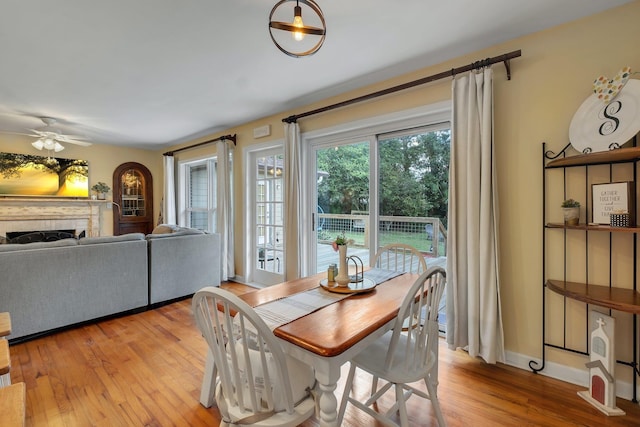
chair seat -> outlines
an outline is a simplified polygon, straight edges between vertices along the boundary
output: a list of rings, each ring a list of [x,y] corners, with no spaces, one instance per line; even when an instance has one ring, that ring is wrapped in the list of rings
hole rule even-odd
[[[406,427],[410,425],[406,402],[413,395],[430,400],[439,426],[446,426],[437,396],[438,374],[438,347],[439,339],[437,317],[438,304],[442,296],[446,281],[446,272],[441,267],[433,267],[421,274],[404,298],[391,331],[385,334],[351,360],[351,364],[338,414],[338,422],[341,423],[348,402],[384,425]],[[358,368],[372,375],[372,385],[370,393],[364,402],[351,396],[354,374]],[[395,391],[395,403],[383,413],[378,411],[377,402],[391,388]],[[421,380],[425,383],[426,391],[410,384]],[[378,389],[378,378],[387,382]],[[395,419],[395,413],[399,414],[399,425]],[[408,326],[408,331],[404,331],[404,326]]]
[[[393,362],[388,368],[385,368],[386,361],[390,348],[393,331],[390,331],[370,345],[365,352],[359,353],[351,362],[361,369],[373,375],[394,383],[412,383],[423,379],[421,373],[432,368],[437,359],[434,354],[430,354],[426,366],[419,369],[410,369],[404,359],[404,353],[402,350],[406,344],[407,338],[404,334],[400,336]]]
[[[248,425],[259,427],[293,427],[298,426],[313,415],[315,408],[314,396],[311,392],[315,385],[315,376],[312,368],[304,363],[287,357],[272,331],[252,307],[231,292],[215,287],[205,287],[194,295],[192,306],[197,326],[207,342],[217,370],[216,399],[221,416],[221,427]]]
[[[265,420],[261,420],[259,423],[255,423],[262,427],[263,426],[294,427],[300,425],[314,414],[315,408],[315,401],[311,395],[300,402],[294,408],[294,413],[289,414],[285,411],[275,413]],[[216,388],[216,402],[221,403],[223,398],[226,402],[228,414],[233,421],[236,422],[254,414],[247,411],[240,411],[238,407],[231,405],[225,397],[219,383]],[[220,425],[223,427],[224,423]]]

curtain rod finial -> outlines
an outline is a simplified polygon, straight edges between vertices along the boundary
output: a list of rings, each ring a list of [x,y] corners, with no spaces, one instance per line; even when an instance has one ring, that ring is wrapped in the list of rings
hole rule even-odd
[[[238,134],[235,134],[231,135],[225,135],[219,138],[221,140],[229,140],[233,142],[234,146],[236,146],[236,135]]]
[[[296,115],[292,115],[283,119],[282,120],[283,122],[288,123],[296,123],[297,121],[297,117]]]
[[[511,72],[510,63],[510,59],[506,59],[504,62],[505,68],[506,68],[507,76],[507,80],[511,80]]]

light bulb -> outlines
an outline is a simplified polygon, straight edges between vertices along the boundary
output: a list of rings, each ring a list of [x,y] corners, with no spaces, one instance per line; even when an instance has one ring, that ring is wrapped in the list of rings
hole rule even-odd
[[[299,28],[303,28],[304,26],[301,15],[302,14],[300,5],[296,5],[294,8],[294,18],[292,24],[295,27]],[[300,31],[294,31],[292,34],[294,40],[298,41],[302,41],[304,38],[304,33]]]

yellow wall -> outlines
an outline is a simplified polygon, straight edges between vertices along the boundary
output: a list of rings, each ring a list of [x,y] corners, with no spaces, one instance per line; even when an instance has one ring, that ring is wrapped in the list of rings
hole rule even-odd
[[[64,143],[65,150],[55,154],[55,157],[87,160],[89,164],[89,187],[100,181],[107,183],[112,190],[108,193],[107,198],[111,200],[113,193],[113,172],[121,164],[127,162],[137,162],[146,166],[151,172],[154,184],[154,222],[157,218],[159,210],[162,188],[162,158],[152,151],[99,144],[94,144],[89,147],[82,147]],[[11,135],[0,134],[0,152],[37,155],[47,156],[47,152],[34,149],[30,144],[35,138]],[[101,235],[113,235],[113,211],[105,206],[101,208]]]
[[[242,148],[249,145],[283,138],[282,118],[470,63],[476,60],[520,49],[523,57],[511,61],[512,80],[507,82],[505,68],[500,64],[495,64],[495,141],[499,194],[501,290],[506,349],[512,352],[539,357],[541,350],[541,247],[542,229],[541,142],[546,141],[550,149],[561,150],[568,142],[568,130],[573,114],[590,94],[592,81],[601,74],[613,77],[622,66],[629,65],[640,72],[637,42],[640,38],[640,0],[630,4],[581,20],[514,40],[410,74],[291,111],[280,112],[272,116],[210,136],[237,133],[238,141],[234,179],[236,183],[236,272],[242,276],[243,232],[244,170],[240,163]],[[450,80],[446,79],[373,101],[299,120],[302,132],[317,130],[342,123],[450,99]],[[272,135],[267,138],[253,139],[252,128],[271,124]],[[551,352],[550,357],[565,364],[567,355]],[[194,154],[190,150],[179,154],[182,159]],[[199,154],[214,151],[210,148],[197,150]],[[581,362],[570,360],[566,362],[582,367]]]
[[[236,133],[238,141],[234,174],[237,221],[235,230],[236,242],[236,273],[243,275],[244,186],[243,181],[242,149],[250,145],[283,138],[282,118],[470,63],[476,60],[520,49],[523,57],[511,61],[512,80],[507,82],[504,66],[495,64],[495,141],[499,194],[501,292],[506,349],[511,352],[539,357],[541,350],[541,245],[542,229],[541,142],[546,141],[551,149],[559,150],[567,144],[569,124],[575,111],[590,94],[592,81],[601,74],[613,77],[625,64],[640,72],[637,42],[640,38],[640,0],[627,5],[571,23],[504,43],[469,55],[298,109],[284,112],[182,145],[187,145],[223,135]],[[299,120],[302,132],[312,131],[347,122],[450,99],[450,79],[443,80],[376,100]],[[100,180],[111,184],[113,171],[119,164],[130,161],[140,162],[149,168],[154,178],[154,215],[157,219],[162,187],[162,153],[167,150],[148,151],[95,144],[87,149],[68,145],[61,157],[88,159],[90,166],[90,185]],[[0,151],[34,154],[27,138],[0,135]],[[177,153],[175,162],[215,153],[215,145]],[[252,128],[271,124],[271,136],[254,140]],[[553,360],[582,367],[581,362],[569,359],[568,355],[549,352]],[[104,210],[103,234],[112,233],[111,213]]]

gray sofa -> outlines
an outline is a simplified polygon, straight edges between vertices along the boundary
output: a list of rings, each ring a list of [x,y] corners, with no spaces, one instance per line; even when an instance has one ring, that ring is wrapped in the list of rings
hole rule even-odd
[[[202,287],[209,286],[219,286],[221,274],[220,245],[220,236],[216,234],[205,234],[183,229],[169,234],[147,234],[149,265],[149,304],[155,304],[193,294]]]
[[[189,295],[203,286],[220,286],[219,235],[196,233],[186,231],[159,236],[136,233],[119,236],[74,239],[24,244],[0,244],[0,312],[9,311],[12,318],[12,333],[9,338],[13,340],[96,319],[137,309],[145,309],[150,305]]]

